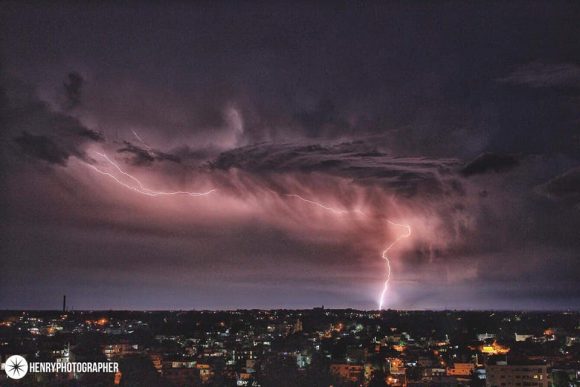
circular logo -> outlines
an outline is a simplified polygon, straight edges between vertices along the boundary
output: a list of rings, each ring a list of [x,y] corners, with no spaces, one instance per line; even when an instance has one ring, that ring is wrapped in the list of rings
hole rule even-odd
[[[20,379],[26,375],[28,371],[28,364],[25,358],[19,355],[14,355],[9,357],[6,361],[5,366],[5,371],[8,377],[12,379]]]

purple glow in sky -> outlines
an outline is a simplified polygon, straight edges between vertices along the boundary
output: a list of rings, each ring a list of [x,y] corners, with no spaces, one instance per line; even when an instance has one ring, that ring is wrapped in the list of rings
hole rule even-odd
[[[388,271],[380,254],[396,240],[389,252],[391,275],[383,306],[406,309],[578,309],[580,305],[580,108],[580,5],[567,2],[491,4],[284,4],[124,5],[7,3],[0,11],[1,59],[0,109],[1,237],[0,308],[57,308],[64,293],[74,309],[186,309],[340,307],[375,309]],[[413,237],[401,238],[404,230],[391,224],[410,225]]]

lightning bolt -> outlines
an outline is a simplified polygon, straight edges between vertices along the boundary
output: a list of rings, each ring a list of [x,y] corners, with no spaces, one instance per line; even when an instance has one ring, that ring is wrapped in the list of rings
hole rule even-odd
[[[129,184],[120,179],[115,175],[100,168],[92,164],[85,164],[88,166],[100,174],[101,174],[110,178],[122,186],[133,191],[144,195],[153,197],[164,196],[186,195],[196,197],[208,195],[217,190],[215,188],[205,192],[174,191],[166,192],[168,191],[156,191],[146,187],[140,180],[125,171],[116,163],[103,153],[96,152],[96,155],[100,156],[103,160],[113,167],[116,171],[134,183],[135,184]]]
[[[382,252],[381,256],[384,261],[385,259],[386,269],[386,278],[378,300],[378,305],[379,311],[383,309],[385,295],[388,289],[391,277],[391,266],[390,259],[388,255],[389,251],[400,241],[411,236],[411,225],[395,223],[387,219],[386,222],[394,226],[405,228],[405,233],[401,234],[386,247]],[[319,207],[337,214],[345,214],[350,212],[348,210],[331,207],[323,203],[303,198],[302,196],[295,194],[286,194],[285,196],[297,198],[305,202]],[[366,216],[366,214],[360,210],[356,210],[354,211]]]
[[[336,214],[344,214],[349,212],[349,211],[342,209],[338,209],[330,207],[322,203],[306,199],[299,195],[295,194],[285,194],[285,196],[290,197],[298,198],[300,200],[305,202],[319,207],[332,212]]]
[[[385,296],[388,289],[391,275],[391,268],[390,259],[388,253],[401,239],[407,238],[411,236],[411,229],[410,225],[400,224],[387,220],[388,223],[395,226],[405,228],[407,233],[401,234],[384,249],[381,256],[385,260],[387,276],[381,293],[378,301],[379,305],[379,310],[382,310]]]
[[[116,175],[100,168],[92,164],[85,164],[98,173],[108,177],[120,185],[128,189],[143,195],[153,197],[179,195],[186,195],[196,197],[208,195],[217,190],[215,188],[205,192],[171,191],[173,192],[160,191],[156,191],[146,187],[139,179],[125,171],[109,157],[105,153],[96,152],[96,154],[108,164],[119,174],[134,184],[129,184],[122,180]],[[382,310],[386,293],[389,287],[391,276],[391,265],[388,253],[400,240],[411,237],[411,229],[410,225],[396,223],[387,219],[386,222],[394,226],[404,228],[406,232],[401,234],[386,247],[382,252],[381,256],[386,265],[386,277],[383,288],[380,294],[378,302],[379,310]],[[285,197],[295,198],[310,205],[316,206],[337,215],[342,215],[354,212],[359,213],[365,216],[367,215],[359,209],[351,211],[345,209],[332,207],[324,203],[313,200],[307,199],[300,195],[296,194],[284,194]],[[133,131],[136,137],[142,141],[138,135]]]
[[[146,149],[147,151],[151,152],[152,150],[152,149],[140,136],[135,130],[131,130],[133,134],[137,139],[137,140],[141,142]]]

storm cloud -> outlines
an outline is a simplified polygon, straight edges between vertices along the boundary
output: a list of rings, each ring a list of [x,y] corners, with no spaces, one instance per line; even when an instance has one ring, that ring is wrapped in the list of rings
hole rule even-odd
[[[551,198],[569,203],[578,206],[580,203],[580,167],[576,167],[557,176],[552,179],[538,188],[540,192]]]
[[[509,170],[515,167],[519,164],[518,157],[511,155],[486,153],[479,156],[464,166],[460,172],[465,176],[469,176],[477,174],[482,174],[492,172],[501,172]]]
[[[81,75],[76,72],[72,72],[67,75],[67,80],[63,83],[66,100],[65,105],[65,109],[69,110],[75,108],[81,104],[82,88],[84,81]]]
[[[1,96],[1,248],[0,308],[52,308],[64,292],[76,308],[205,308],[329,306],[375,308],[377,291],[386,277],[381,251],[409,225],[413,232],[392,251],[393,280],[387,305],[400,308],[511,308],[576,308],[580,306],[578,171],[580,164],[579,120],[580,6],[569,2],[489,4],[446,3],[286,4],[148,4],[137,7],[121,4],[22,4],[8,1],[0,12],[2,65]]]

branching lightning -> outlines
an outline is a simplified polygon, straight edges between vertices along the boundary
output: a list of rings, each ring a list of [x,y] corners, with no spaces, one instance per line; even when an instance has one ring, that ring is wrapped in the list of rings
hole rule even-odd
[[[156,191],[146,187],[141,181],[132,175],[126,172],[116,163],[103,153],[96,152],[96,154],[106,161],[110,165],[120,174],[134,183],[135,184],[128,184],[114,174],[101,169],[93,164],[86,164],[92,169],[101,174],[109,177],[117,183],[130,190],[144,195],[153,197],[164,196],[187,195],[196,197],[208,195],[217,190],[215,188],[205,192],[174,191],[167,192],[165,191]]]
[[[108,177],[120,185],[128,189],[143,195],[152,197],[182,195],[186,195],[196,197],[208,195],[217,190],[215,188],[205,192],[171,191],[172,192],[163,191],[157,191],[146,187],[139,179],[125,171],[115,162],[104,153],[96,152],[97,155],[113,168],[116,173],[112,173],[93,164],[86,164],[91,168],[100,174]],[[389,287],[391,276],[391,264],[389,256],[389,252],[400,241],[411,236],[411,228],[409,225],[396,223],[387,219],[386,222],[394,226],[404,228],[406,232],[401,234],[384,249],[381,256],[386,265],[386,277],[383,288],[378,299],[378,304],[379,310],[382,310],[385,296]],[[366,214],[360,210],[350,210],[332,207],[324,203],[304,198],[303,196],[296,194],[283,194],[283,196],[297,199],[311,205],[316,206],[337,215],[343,215],[351,213],[357,213],[366,216]],[[133,131],[134,135],[144,144],[146,145],[138,135],[137,133]],[[124,181],[129,180],[131,184]],[[119,177],[122,175],[125,179]]]
[[[152,149],[140,136],[135,130],[132,130],[133,135],[134,135],[141,144],[145,147],[148,152],[151,152],[152,150]]]
[[[406,232],[400,235],[394,240],[383,250],[381,255],[383,260],[385,260],[386,268],[386,279],[378,300],[378,306],[379,310],[383,310],[384,299],[389,286],[391,275],[391,266],[390,259],[388,255],[389,251],[400,241],[411,236],[411,229],[410,225],[396,223],[387,219],[386,222],[394,226],[405,228]],[[296,194],[288,194],[284,196],[297,198],[305,202],[319,207],[337,214],[345,214],[351,211],[331,207],[323,203],[306,199]],[[355,210],[353,211],[365,215],[361,210]]]
[[[285,196],[298,198],[300,200],[305,202],[319,207],[332,212],[336,214],[344,214],[349,212],[349,211],[342,209],[338,209],[330,207],[322,203],[306,199],[299,195],[295,194],[285,194]]]

